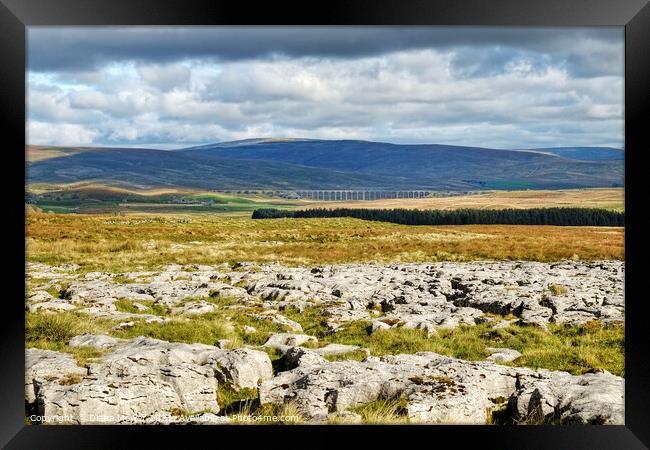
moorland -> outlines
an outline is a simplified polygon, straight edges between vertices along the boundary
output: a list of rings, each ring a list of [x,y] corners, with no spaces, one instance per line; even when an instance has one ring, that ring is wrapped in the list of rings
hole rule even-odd
[[[414,187],[386,169],[395,163],[391,146],[346,141],[338,157],[324,158],[334,144],[321,141],[270,141],[238,142],[164,153],[157,167],[147,151],[76,148],[30,147],[26,193],[26,405],[32,414],[67,417],[65,423],[96,423],[100,414],[113,419],[109,423],[467,423],[479,424],[576,423],[623,423],[624,346],[624,227],[523,225],[405,225],[346,217],[251,219],[252,211],[262,208],[294,210],[316,208],[502,209],[541,207],[588,207],[624,212],[623,187],[613,187],[622,160],[620,150],[587,148],[534,150],[517,154],[502,150],[464,149],[462,163],[476,171],[487,159],[512,169],[535,168],[508,181],[487,170],[483,179],[447,178],[435,185],[425,170],[413,172]],[[326,201],[293,195],[301,189],[339,189],[341,179],[374,182],[359,187],[373,191],[404,187],[427,191],[424,198]],[[443,160],[453,148],[408,148],[405,171],[413,171],[420,151]],[[351,154],[368,148],[382,157],[354,170],[341,170]],[[589,182],[610,169],[611,179],[596,183]],[[290,184],[302,178],[323,181],[313,185]],[[245,185],[243,167],[247,173],[260,184]],[[174,165],[184,151],[188,167]],[[305,148],[312,148],[311,161],[305,161]],[[241,180],[224,185],[224,177]],[[566,173],[578,174],[567,183]]]

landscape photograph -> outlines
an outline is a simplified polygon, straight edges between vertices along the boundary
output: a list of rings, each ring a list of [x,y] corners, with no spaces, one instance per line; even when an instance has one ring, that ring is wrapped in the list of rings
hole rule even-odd
[[[25,188],[25,423],[33,426],[114,424],[163,425],[623,425],[625,416],[625,176],[623,27],[208,26],[48,27],[27,28]]]

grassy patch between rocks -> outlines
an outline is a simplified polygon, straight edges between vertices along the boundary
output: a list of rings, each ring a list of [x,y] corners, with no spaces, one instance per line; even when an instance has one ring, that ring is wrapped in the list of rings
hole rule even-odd
[[[203,317],[199,319],[180,319],[157,323],[146,323],[143,321],[136,321],[133,326],[119,330],[112,330],[110,334],[116,337],[125,338],[133,338],[139,336],[145,336],[171,342],[196,343],[201,343],[209,345],[214,345],[218,340],[225,339],[235,339],[237,336],[229,326],[223,320],[211,317],[207,318]]]
[[[346,360],[363,361],[367,357],[367,353],[362,350],[355,350],[340,354],[325,355],[324,358],[329,361],[341,361]]]
[[[624,376],[624,353],[625,341],[623,324],[605,325],[595,320],[582,326],[572,326],[549,324],[549,332],[536,327],[514,325],[496,330],[490,323],[438,330],[438,335],[429,337],[424,331],[397,327],[372,333],[369,321],[347,322],[334,333],[327,329],[321,308],[307,308],[301,314],[290,310],[282,311],[283,315],[301,324],[306,333],[318,337],[320,346],[330,343],[353,345],[368,349],[372,355],[405,354],[428,351],[468,360],[485,360],[489,354],[485,347],[503,347],[519,351],[522,356],[506,365],[566,371],[577,376],[593,369],[603,369],[620,376]],[[220,340],[229,339],[231,348],[247,345],[257,346],[264,343],[272,333],[289,331],[283,326],[275,324],[269,320],[250,317],[257,309],[223,309],[216,312],[192,317],[172,317],[168,322],[150,323],[136,319],[131,327],[119,330],[112,329],[117,322],[70,312],[52,313],[27,313],[26,328],[26,346],[72,353],[80,362],[101,356],[88,349],[69,348],[67,344],[72,337],[86,333],[110,335],[121,338],[133,338],[141,335],[172,342],[215,344]],[[326,356],[327,360],[364,360],[364,351],[353,351],[338,355]],[[268,349],[271,359],[276,361],[279,356],[274,350]],[[254,326],[255,332],[245,332],[244,326]]]
[[[302,327],[305,334],[316,336],[319,340],[332,333],[331,332],[326,325],[326,318],[323,313],[324,309],[321,307],[310,307],[300,310],[292,306],[281,311],[282,314],[289,319],[299,323]]]
[[[105,333],[113,326],[114,322],[101,319],[88,320],[87,316],[66,312],[61,313],[27,313],[26,320],[26,347],[64,352],[73,356],[79,366],[84,366],[90,362],[94,362],[109,351],[84,346],[80,347],[71,347],[67,344],[72,337],[86,333],[98,334]]]
[[[258,402],[259,396],[256,389],[247,388],[243,388],[237,391],[221,383],[218,385],[217,396],[217,402],[222,410],[227,414],[231,414],[236,413]]]
[[[168,321],[149,323],[139,320],[134,320],[135,324],[131,327],[120,330],[112,330],[111,334],[117,337],[128,338],[139,336],[145,336],[172,342],[199,343],[214,345],[218,340],[227,339],[232,342],[232,347],[238,347],[242,345],[262,345],[272,333],[284,332],[289,331],[285,326],[274,324],[270,319],[253,317],[250,315],[261,312],[254,308],[229,309],[225,308],[209,313],[193,316],[170,316]],[[247,333],[243,328],[247,326],[255,327],[256,331]],[[141,311],[141,313],[154,312],[157,311]]]
[[[26,313],[25,336],[27,344],[39,341],[54,345],[67,344],[70,339],[75,336],[87,333],[100,333],[110,328],[113,322],[100,319],[92,319],[88,316],[69,312],[62,312],[58,313]]]
[[[366,424],[405,424],[412,423],[406,414],[406,399],[398,398],[399,399],[381,400],[377,400],[352,409],[351,411],[361,416],[361,423]]]
[[[229,415],[233,424],[251,424],[268,425],[272,424],[279,425],[291,425],[300,424],[305,422],[304,418],[297,407],[294,402],[287,402],[281,405],[269,404],[259,406],[252,402],[248,402],[245,407],[233,414]]]
[[[70,385],[77,384],[81,382],[83,378],[81,375],[77,374],[68,374],[63,377],[59,379],[58,383],[61,385]]]
[[[67,288],[69,287],[69,282],[63,282],[54,285],[43,290],[53,296],[54,298],[63,299],[65,298]]]
[[[118,284],[131,284],[136,283],[136,280],[132,278],[122,275],[116,275],[111,278],[111,282]]]
[[[129,313],[138,313],[141,311],[132,304],[135,303],[131,300],[123,298],[120,298],[114,302],[114,306],[116,307],[117,311]]]
[[[152,300],[143,300],[135,301],[125,298],[121,298],[114,302],[117,311],[136,314],[149,314],[161,316],[167,316],[171,311],[164,305],[157,303]],[[142,310],[135,306],[134,302],[146,307],[147,308]]]
[[[321,343],[335,343],[353,345],[368,348],[373,356],[428,351],[468,360],[483,360],[489,355],[485,347],[499,347],[510,348],[521,352],[522,356],[508,365],[566,371],[578,375],[595,368],[603,369],[620,376],[624,376],[624,351],[625,341],[623,324],[605,325],[597,321],[589,322],[582,326],[573,326],[549,324],[549,333],[537,327],[513,325],[502,329],[494,329],[490,323],[438,330],[438,336],[429,336],[422,330],[399,328],[383,330],[370,334],[370,322],[364,321],[347,322],[335,333],[331,333],[325,325],[325,318],[319,308],[309,308],[301,313],[283,313],[302,325],[306,333],[315,335]],[[335,359],[358,359],[359,355],[347,355],[338,355]]]
[[[548,290],[557,296],[566,294],[568,291],[567,287],[560,285],[557,284],[553,284],[548,286]]]

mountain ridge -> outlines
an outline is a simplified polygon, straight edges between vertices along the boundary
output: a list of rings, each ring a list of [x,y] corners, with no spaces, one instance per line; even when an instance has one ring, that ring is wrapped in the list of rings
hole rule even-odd
[[[167,150],[131,148],[30,146],[27,150],[28,182],[74,182],[92,179],[116,182],[133,182],[154,186],[181,186],[213,189],[268,188],[289,190],[306,189],[389,189],[463,190],[474,189],[544,189],[623,186],[624,150],[594,147],[559,147],[552,149],[513,150],[428,144],[400,144],[355,140],[328,140],[297,138],[258,138]],[[30,160],[30,151],[40,154]]]

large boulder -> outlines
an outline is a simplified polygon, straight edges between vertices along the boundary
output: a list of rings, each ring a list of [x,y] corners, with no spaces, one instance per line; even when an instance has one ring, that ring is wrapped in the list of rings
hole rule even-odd
[[[225,350],[202,344],[171,343],[144,337],[136,338],[130,341],[116,341],[106,336],[83,335],[72,339],[71,344],[114,350],[95,363],[89,363],[88,369],[77,366],[72,357],[64,353],[32,349],[27,351],[26,400],[31,403],[35,402],[40,415],[61,418],[60,423],[92,424],[97,423],[134,423],[138,424],[181,423],[187,421],[187,416],[197,412],[218,412],[217,385],[221,382],[235,389],[254,388],[262,381],[272,377],[271,363],[267,353],[249,349]],[[196,420],[209,423],[224,422],[210,419],[210,414]]]
[[[262,381],[272,378],[273,374],[272,365],[269,357],[266,352],[244,348],[229,351],[217,352],[209,356],[208,361],[214,368],[218,378],[231,387],[236,390],[243,388],[257,388]]]
[[[63,418],[63,423],[91,424],[96,423],[169,423],[181,420],[182,414],[208,410],[216,413],[220,410],[216,400],[217,381],[212,367],[202,363],[215,348],[199,344],[176,344],[143,337],[137,338],[106,356],[101,362],[89,365],[88,376],[74,384],[45,383],[37,391],[39,411],[42,415]]]
[[[509,406],[516,417],[524,420],[532,417],[537,420],[559,421],[561,423],[598,424],[624,424],[624,379],[607,372],[590,373],[579,376],[573,376],[565,372],[554,372],[541,370],[534,374],[522,374],[518,376],[516,392],[510,397]]]
[[[324,358],[313,350],[300,347],[291,347],[283,354],[279,361],[280,370],[284,371],[293,369],[299,366],[307,367],[308,366],[320,365],[326,362]]]

